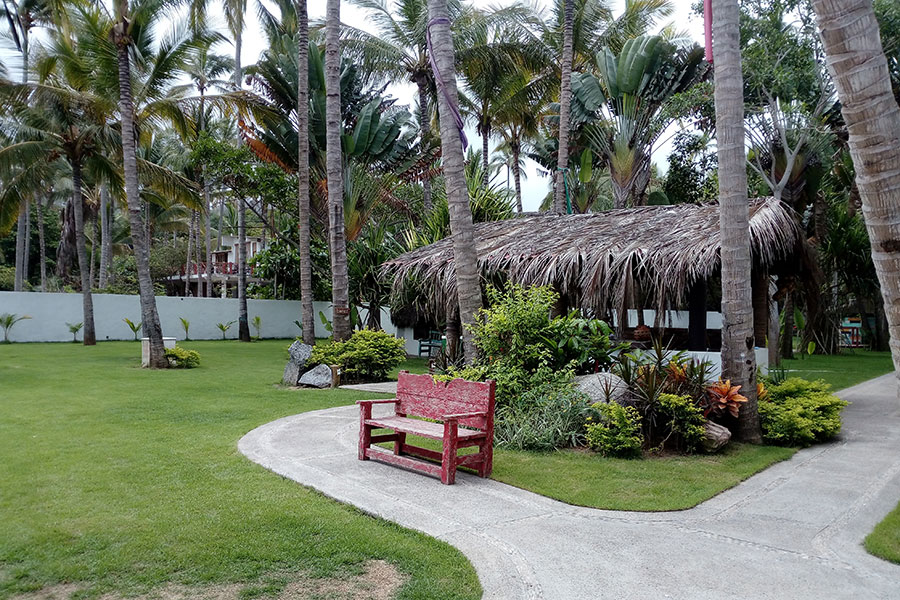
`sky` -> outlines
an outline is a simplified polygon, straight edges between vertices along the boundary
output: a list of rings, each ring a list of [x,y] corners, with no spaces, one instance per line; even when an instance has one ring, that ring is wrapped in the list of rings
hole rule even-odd
[[[247,22],[241,55],[242,65],[254,64],[265,47],[266,41],[256,17],[254,6],[255,0],[248,0]],[[549,177],[540,177],[537,173],[537,165],[526,158],[525,176],[522,182],[523,206],[526,211],[537,210],[541,202],[548,192],[550,183]],[[702,20],[691,13],[692,0],[674,0],[675,10],[670,20],[680,30],[687,31],[698,44],[703,44],[703,29]],[[343,1],[341,9],[341,18],[344,23],[377,34],[366,17],[366,11]],[[9,69],[11,77],[18,78],[20,60],[8,37],[1,42],[0,57]],[[400,104],[413,105],[416,87],[405,81],[398,81],[386,89],[388,93],[398,98]],[[670,128],[660,138],[665,141],[654,152],[653,159],[663,172],[667,166],[666,158],[671,150],[671,138],[677,129]],[[310,0],[308,6],[310,20],[324,19],[325,9],[325,0]],[[212,26],[218,30],[227,31],[222,17],[221,4],[217,2],[211,5]],[[514,0],[493,0],[489,2],[474,0],[475,5],[486,7],[511,5]],[[466,134],[471,143],[480,149],[480,139],[472,126],[467,126]],[[614,14],[621,13],[625,0],[612,0]],[[233,54],[233,48],[226,43],[216,49],[223,54]],[[533,0],[540,8],[549,6],[548,0]],[[505,184],[506,178],[505,174],[498,176],[498,183]]]

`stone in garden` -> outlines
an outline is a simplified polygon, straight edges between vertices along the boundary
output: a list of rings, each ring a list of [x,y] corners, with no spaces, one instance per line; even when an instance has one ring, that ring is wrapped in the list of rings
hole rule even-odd
[[[299,378],[299,385],[321,388],[326,388],[331,386],[332,382],[332,370],[328,365],[320,364],[306,372]]]
[[[716,452],[727,444],[730,440],[732,434],[728,429],[711,421],[707,421],[704,425],[705,433],[703,444],[704,449],[708,452]]]
[[[283,379],[283,385],[296,386],[301,375],[310,356],[312,351],[312,347],[300,341],[294,341],[289,349],[289,359],[284,370]]]
[[[599,402],[619,402],[627,396],[628,388],[624,380],[615,374],[607,372],[601,372],[593,374],[580,376],[575,377],[575,381],[576,389],[589,397],[592,404]]]

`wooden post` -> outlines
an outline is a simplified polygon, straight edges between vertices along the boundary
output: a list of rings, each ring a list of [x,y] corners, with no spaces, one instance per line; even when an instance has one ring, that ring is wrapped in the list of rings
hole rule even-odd
[[[457,463],[458,421],[455,419],[448,419],[444,421],[443,447],[442,458],[441,480],[443,484],[450,485],[455,482],[455,478]]]
[[[769,305],[769,280],[768,275],[764,269],[755,269],[752,275],[752,294],[754,329],[754,338],[756,347],[766,347],[766,341],[768,333]]]
[[[688,349],[694,351],[704,351],[708,348],[706,339],[707,327],[707,314],[706,305],[707,289],[705,280],[699,278],[691,287],[689,291],[689,338]]]
[[[368,460],[366,452],[371,443],[371,429],[367,426],[366,421],[372,417],[372,404],[364,403],[360,405],[360,435],[358,455],[359,460]]]

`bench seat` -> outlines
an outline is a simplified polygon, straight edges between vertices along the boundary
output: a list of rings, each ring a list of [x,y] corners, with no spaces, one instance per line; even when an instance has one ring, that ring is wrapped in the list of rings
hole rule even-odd
[[[397,432],[407,433],[430,439],[443,440],[445,431],[444,424],[397,416],[390,416],[365,420],[365,424],[380,428],[392,429]],[[458,428],[457,433],[458,440],[465,440],[482,438],[486,437],[486,432],[472,429]]]

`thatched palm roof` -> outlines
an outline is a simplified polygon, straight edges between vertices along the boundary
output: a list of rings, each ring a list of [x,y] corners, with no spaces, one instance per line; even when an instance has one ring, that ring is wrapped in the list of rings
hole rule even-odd
[[[701,205],[682,204],[673,206],[652,206],[578,215],[540,215],[475,225],[479,265],[484,277],[489,280],[504,276],[512,281],[530,285],[552,285],[562,294],[582,306],[601,310],[610,306],[622,306],[631,281],[638,280],[645,294],[659,309],[683,304],[688,288],[693,282],[713,276],[719,270],[719,213],[717,204]],[[394,291],[401,294],[413,283],[428,291],[430,309],[440,315],[455,297],[455,275],[452,240],[448,238],[404,254],[384,264],[383,274],[394,277]],[[785,258],[797,248],[802,238],[791,210],[772,197],[750,201],[750,222],[754,265],[768,267]]]

